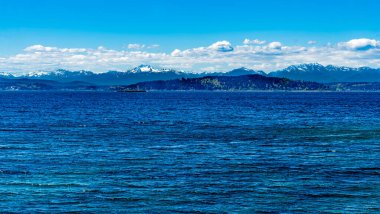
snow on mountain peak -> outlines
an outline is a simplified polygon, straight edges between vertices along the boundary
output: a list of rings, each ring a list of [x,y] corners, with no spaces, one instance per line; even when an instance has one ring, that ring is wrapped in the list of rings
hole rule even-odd
[[[142,64],[143,65],[140,65],[130,70],[130,72],[134,73],[147,72],[156,72],[169,71],[169,69],[161,69],[155,68],[150,65],[146,65]]]
[[[43,71],[32,71],[34,72],[30,72],[25,75],[27,77],[36,77],[43,76],[49,74],[49,72]]]
[[[37,78],[45,76],[63,76],[80,75],[89,75],[94,74],[93,72],[89,71],[82,70],[78,71],[71,71],[62,69],[58,69],[54,71],[38,71],[30,72],[24,75],[20,75],[26,77],[32,77]]]
[[[7,77],[12,77],[13,75],[9,73],[4,72],[0,72],[0,76]]]
[[[295,71],[303,71],[316,70],[320,70],[326,67],[324,67],[324,66],[318,63],[309,63],[307,64],[302,64],[296,65],[292,65],[284,69],[284,70],[288,72]]]

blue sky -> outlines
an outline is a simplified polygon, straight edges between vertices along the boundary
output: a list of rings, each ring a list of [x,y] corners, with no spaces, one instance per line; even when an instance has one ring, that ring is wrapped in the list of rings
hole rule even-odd
[[[45,0],[2,0],[0,10],[0,57],[11,57],[24,52],[25,48],[34,45],[63,48],[84,48],[95,49],[101,46],[114,50],[120,51],[128,48],[128,44],[139,44],[152,53],[170,53],[176,49],[185,50],[200,47],[207,47],[218,41],[227,41],[234,45],[240,45],[245,38],[264,40],[268,42],[278,41],[289,46],[310,46],[309,41],[319,47],[361,38],[380,40],[380,18],[378,11],[380,4],[379,0],[317,0],[313,1],[297,0],[242,0],[238,1],[224,0],[217,1],[213,0],[163,0],[159,1],[139,0],[132,1],[124,0],[74,0],[57,1]]]

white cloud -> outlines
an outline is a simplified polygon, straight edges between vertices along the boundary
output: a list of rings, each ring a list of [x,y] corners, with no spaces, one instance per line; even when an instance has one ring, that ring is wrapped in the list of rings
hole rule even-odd
[[[311,40],[307,42],[309,43],[307,44],[312,45],[317,43],[317,41],[313,40]]]
[[[176,50],[172,51],[171,56],[177,57],[181,55],[181,51],[178,49],[174,49]]]
[[[213,44],[209,46],[209,48],[216,51],[225,52],[233,51],[233,48],[230,42],[223,40],[225,41],[220,41],[216,42]]]
[[[272,49],[281,49],[282,47],[282,43],[278,42],[272,42],[268,44],[268,47]]]
[[[128,44],[127,48],[128,46],[128,49],[134,49],[139,50],[137,49],[142,49],[146,46],[143,44]]]
[[[160,45],[156,44],[149,45],[141,44],[134,43],[132,44],[128,44],[127,47],[128,49],[135,50],[150,49],[156,49],[160,47]]]
[[[242,45],[232,46],[230,42],[226,41],[220,41],[204,47],[196,47],[182,50],[176,49],[170,52],[156,51],[151,51],[147,48],[143,49],[114,50],[101,46],[97,48],[64,48],[39,45],[34,45],[27,47],[20,53],[5,57],[5,56],[0,57],[0,72],[12,72],[15,74],[26,73],[43,70],[53,70],[61,68],[72,70],[79,70],[83,69],[98,72],[104,72],[110,70],[126,70],[131,68],[140,64],[150,64],[164,67],[196,72],[209,71],[215,70],[220,71],[226,71],[242,66],[260,70],[271,71],[283,68],[290,65],[296,64],[317,62],[325,65],[330,64],[357,67],[361,66],[380,67],[380,48],[379,41],[372,39],[354,39],[349,41],[341,42],[334,44],[315,46],[292,46],[284,45],[280,42],[271,42],[265,45]]]
[[[255,45],[262,45],[266,43],[266,41],[257,39],[251,40],[246,38],[245,40],[244,38],[243,44],[248,45],[252,45],[250,44]]]
[[[148,49],[155,49],[160,47],[160,45],[156,44],[151,45],[147,46]]]
[[[44,51],[46,52],[55,51],[58,49],[54,47],[48,47],[40,45],[33,45],[31,46],[30,46],[24,49],[24,51],[31,52],[39,52]]]
[[[376,48],[380,48],[380,41],[379,41],[372,39],[362,38],[360,39],[353,39],[347,42],[344,42],[337,44],[341,47],[347,48],[349,49],[362,51],[371,49]]]

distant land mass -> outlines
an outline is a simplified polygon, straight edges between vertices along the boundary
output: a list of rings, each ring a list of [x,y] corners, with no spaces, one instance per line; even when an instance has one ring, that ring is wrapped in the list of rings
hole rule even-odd
[[[265,90],[274,91],[278,90],[291,91],[380,91],[380,69],[375,69],[366,67],[356,68],[330,66],[325,66],[315,63],[289,66],[288,68],[267,74],[262,71],[249,69],[244,67],[232,70],[228,72],[202,73],[191,73],[169,69],[158,69],[148,65],[142,65],[124,72],[120,71],[110,71],[103,73],[94,73],[90,71],[75,71],[59,70],[52,72],[38,72],[30,73],[25,75],[15,76],[9,73],[0,73],[0,90],[104,90],[108,91],[149,90],[223,90],[228,91],[251,90]]]
[[[378,82],[341,82],[339,83],[326,83],[330,90],[335,91],[380,91],[380,83]]]
[[[239,68],[226,72],[202,73],[195,73],[173,70],[175,69],[167,69],[155,68],[149,65],[141,65],[135,68],[125,71],[110,71],[102,73],[96,73],[89,71],[70,71],[61,69],[51,72],[33,72],[23,75],[17,76],[10,73],[0,73],[0,78],[11,79],[22,79],[49,80],[61,82],[72,82],[79,81],[101,86],[118,85],[128,85],[146,81],[165,80],[170,80],[184,78],[197,78],[207,76],[237,76],[255,74],[272,77],[281,77],[296,80],[310,81],[324,83],[351,82],[380,82],[380,69],[366,67],[354,68],[330,65],[326,66],[316,63],[308,64],[293,65],[281,70],[271,72],[267,74],[263,71],[246,68]]]
[[[66,82],[66,83],[49,80],[31,79],[10,79],[0,78],[0,90],[7,91],[31,90],[101,90],[102,88],[90,83],[82,82],[78,81],[70,82]]]
[[[320,83],[305,81],[295,81],[285,78],[269,77],[257,74],[252,75],[230,76],[209,76],[198,78],[184,78],[172,80],[143,82],[126,86],[115,87],[116,91],[155,90],[221,90],[225,91],[268,90],[300,90],[304,91],[315,90],[329,90],[328,86]]]
[[[208,76],[196,78],[182,78],[170,80],[164,80],[150,81],[127,85],[111,85],[107,86],[94,84],[80,81],[65,82],[61,82],[50,80],[19,78],[14,79],[0,78],[0,90],[5,91],[18,91],[23,90],[46,91],[52,90],[59,91],[105,91],[130,92],[160,90],[193,91],[198,90],[221,91],[380,91],[380,83],[376,82],[364,82],[354,83],[350,82],[330,83],[320,83],[309,81],[295,80],[291,80],[287,78],[270,77],[257,74],[250,75],[230,76]]]

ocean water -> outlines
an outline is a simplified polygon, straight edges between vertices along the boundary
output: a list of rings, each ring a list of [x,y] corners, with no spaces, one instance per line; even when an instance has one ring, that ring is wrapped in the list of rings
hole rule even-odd
[[[380,93],[324,93],[180,92],[117,93],[95,92],[0,92],[0,212],[61,212],[68,211],[138,213],[192,213],[196,212],[217,213],[296,213],[301,212],[380,213]]]

